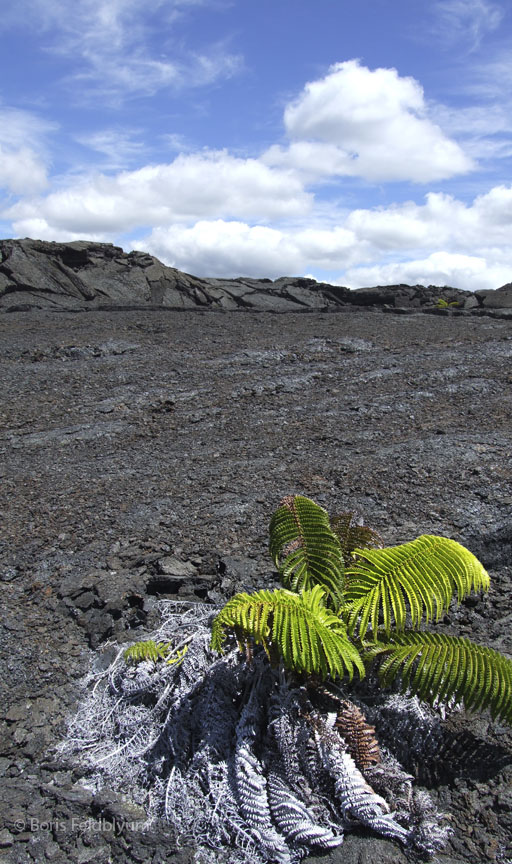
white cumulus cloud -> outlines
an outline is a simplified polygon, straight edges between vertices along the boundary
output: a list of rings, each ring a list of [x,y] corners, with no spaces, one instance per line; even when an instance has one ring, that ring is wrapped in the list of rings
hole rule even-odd
[[[446,194],[430,193],[423,204],[409,202],[387,208],[353,210],[339,226],[306,225],[285,225],[279,229],[226,220],[203,220],[191,226],[181,224],[157,228],[134,245],[146,248],[172,266],[206,276],[230,276],[243,274],[258,277],[275,277],[313,272],[325,279],[354,288],[374,284],[416,283],[450,285],[464,289],[495,288],[512,279],[512,250],[509,240],[512,221],[512,187],[499,186],[478,197],[469,205]]]
[[[429,193],[422,205],[410,202],[385,208],[353,210],[345,223],[359,238],[363,237],[380,250],[429,248],[444,246],[458,252],[466,252],[492,246],[510,248],[510,234],[512,222],[512,187],[500,185],[479,196],[469,205],[445,193]]]
[[[327,229],[304,228],[296,230],[254,226],[238,221],[212,220],[202,220],[193,226],[175,225],[165,228],[158,228],[132,246],[137,249],[141,245],[170,266],[202,276],[229,277],[235,275],[274,278],[284,275],[301,275],[311,263],[318,268],[339,268],[365,259],[365,240],[358,242],[353,232],[342,227]]]
[[[141,129],[113,125],[73,136],[84,146],[102,156],[95,169],[58,176],[47,193],[47,163],[45,139],[53,128],[28,112],[0,110],[0,183],[9,195],[1,217],[11,220],[14,236],[30,236],[51,240],[91,239],[143,247],[173,266],[199,275],[272,277],[307,273],[352,287],[379,282],[425,281],[462,287],[495,287],[512,277],[512,185],[498,184],[468,202],[442,191],[431,191],[423,198],[381,207],[349,209],[342,196],[347,187],[353,192],[365,182],[426,181],[457,175],[474,167],[469,158],[432,118],[432,106],[427,104],[420,84],[413,78],[400,76],[395,69],[369,69],[354,59],[332,66],[323,77],[309,83],[284,110],[284,128],[289,144],[270,146],[259,158],[237,155],[230,151],[206,149],[186,152],[178,138],[173,143],[181,150],[171,161],[145,165]],[[115,47],[130,45],[126,24],[139,20],[135,0],[116,0],[110,5],[99,0],[78,0],[80,14],[90,8],[97,16],[88,26],[90,35],[101,22]],[[484,115],[466,112],[458,128],[484,135]],[[47,15],[61,8],[62,0],[48,0]],[[69,25],[68,48],[78,36],[74,23]],[[173,0],[168,10],[179,12],[179,0]],[[327,183],[334,194],[323,196]],[[451,114],[452,132],[458,126]],[[501,129],[509,124],[503,115]]]
[[[293,237],[289,237],[279,230],[262,226],[253,226],[237,221],[214,220],[210,221],[201,221],[190,227],[180,225],[155,229],[143,242],[144,247],[167,264],[195,275],[217,277],[230,277],[234,275],[275,278],[286,273],[300,272],[304,259]]]
[[[45,165],[36,153],[29,148],[23,147],[16,149],[10,148],[0,143],[0,188],[15,194],[31,194],[41,192],[47,185],[47,174]]]
[[[210,198],[204,199],[194,179],[193,162],[185,162],[193,177],[180,170],[178,178],[156,169],[127,173],[121,178],[98,177],[94,187],[73,188],[11,208],[20,217],[15,224],[17,236],[36,236],[44,239],[73,240],[81,237],[108,242],[119,242],[119,224],[132,233],[132,247],[148,250],[172,266],[198,275],[227,277],[241,275],[271,278],[315,272],[319,278],[353,287],[401,282],[447,284],[462,288],[497,287],[512,279],[512,247],[509,240],[512,221],[512,186],[499,185],[468,203],[444,193],[429,193],[422,204],[411,201],[385,208],[357,209],[339,216],[336,224],[326,222],[317,211],[298,208],[300,197],[288,199],[285,217],[269,226],[258,218],[215,217],[218,210],[255,210],[255,201],[242,205],[237,199],[244,183],[249,202],[254,178],[244,160],[235,163],[239,180],[230,191],[228,164],[219,153],[215,159],[205,158],[209,170],[201,179],[211,181]],[[256,208],[271,212],[274,191],[284,179],[278,173]],[[143,224],[156,226],[145,231],[136,228]],[[218,169],[217,184],[212,180],[216,165]]]
[[[196,154],[180,155],[171,163],[144,167],[135,171],[125,171],[113,176],[98,174],[70,182],[67,186],[39,199],[26,199],[15,204],[8,212],[18,233],[22,233],[33,218],[43,219],[57,230],[81,232],[86,236],[108,231],[122,233],[141,225],[158,225],[197,220],[206,217],[254,219],[260,221],[290,217],[299,212],[304,213],[310,208],[312,200],[298,179],[290,176],[288,172],[273,169],[254,159],[237,158],[224,151],[207,151]]]
[[[271,147],[264,157],[270,164],[288,165],[299,169],[310,163],[310,171],[327,174],[357,176],[372,181],[408,180],[423,183],[453,176],[471,170],[475,165],[455,141],[449,139],[428,116],[422,87],[414,78],[400,76],[395,69],[383,68],[371,70],[354,59],[333,65],[325,77],[308,83],[298,98],[287,106],[284,113],[285,128],[292,142],[289,148]]]

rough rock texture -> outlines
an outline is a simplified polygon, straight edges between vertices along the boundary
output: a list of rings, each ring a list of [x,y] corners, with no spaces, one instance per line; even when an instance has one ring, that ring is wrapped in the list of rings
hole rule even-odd
[[[417,309],[444,314],[480,313],[503,308],[510,309],[512,304],[510,285],[498,290],[473,293],[448,287],[398,285],[355,290],[316,282],[312,279],[297,277],[283,277],[276,280],[243,278],[235,279],[201,279],[164,265],[157,259],[143,252],[124,253],[119,246],[83,241],[60,243],[25,239],[0,241],[0,311],[25,311],[29,309],[78,310],[111,307],[163,307],[175,309],[190,309],[197,308],[283,312],[296,311],[335,311],[347,305],[368,306],[378,309]],[[438,298],[458,305],[445,309],[437,309]]]
[[[512,309],[512,283],[507,283],[495,291],[475,291],[477,299],[482,305],[484,307],[490,309],[501,308]]]
[[[106,664],[124,643],[140,639],[158,624],[158,597],[192,598],[218,604],[236,591],[273,585],[273,572],[266,551],[268,521],[280,498],[289,493],[307,494],[334,512],[353,508],[391,544],[428,532],[449,536],[467,545],[490,571],[492,587],[488,597],[470,597],[439,624],[444,632],[466,635],[512,656],[511,399],[512,330],[509,321],[491,317],[373,314],[371,310],[345,306],[336,314],[289,315],[151,311],[17,312],[0,317],[0,374],[4,394],[0,409],[0,571],[2,583],[0,710],[0,858],[10,864],[168,862],[190,864],[194,851],[173,847],[165,824],[142,830],[145,814],[128,798],[120,798],[107,788],[95,795],[81,784],[80,775],[53,751],[77,705],[78,681],[102,648]],[[463,718],[441,760],[417,767],[417,775],[449,818],[454,832],[439,864],[505,864],[512,860],[512,732],[479,716]],[[412,861],[397,845],[359,832],[347,836],[341,849],[315,859],[319,864],[404,863]]]

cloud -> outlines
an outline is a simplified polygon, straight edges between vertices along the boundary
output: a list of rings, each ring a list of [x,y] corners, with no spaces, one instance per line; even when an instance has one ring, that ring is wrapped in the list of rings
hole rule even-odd
[[[171,266],[201,276],[231,277],[235,274],[257,278],[262,277],[262,263],[264,275],[268,278],[275,278],[284,273],[296,273],[303,263],[303,257],[294,241],[278,230],[262,226],[253,226],[237,221],[214,220],[197,222],[193,227],[177,226],[155,229],[143,242],[144,248]]]
[[[225,43],[213,44],[203,51],[195,51],[188,45],[181,44],[174,34],[179,21],[189,7],[203,5],[199,0],[148,0],[142,4],[136,0],[75,0],[71,14],[67,0],[20,0],[4,21],[4,26],[30,26],[39,28],[41,44],[48,53],[73,61],[73,72],[64,80],[73,91],[78,87],[81,105],[85,99],[99,98],[114,104],[133,96],[151,96],[161,89],[176,88],[181,89],[203,86],[223,77],[230,77],[240,69],[242,61],[240,55],[231,53]]]
[[[466,154],[471,158],[478,160],[481,165],[486,162],[486,167],[496,167],[495,160],[508,159],[512,154],[512,100],[502,95],[501,102],[490,101],[483,104],[454,108],[443,105],[434,105],[432,110],[439,123],[447,133],[457,136],[463,143]]]
[[[298,180],[287,173],[273,169],[254,159],[237,158],[224,151],[206,151],[198,154],[180,155],[171,163],[144,167],[135,171],[123,171],[112,177],[102,174],[85,177],[41,199],[29,199],[16,203],[8,212],[17,232],[23,233],[34,218],[43,219],[58,231],[69,230],[89,236],[104,232],[123,233],[142,225],[164,225],[176,222],[193,222],[205,217],[238,218],[262,221],[294,216],[298,212],[304,213],[310,209],[312,200]]]
[[[220,78],[230,77],[240,69],[240,58],[225,52],[221,46],[213,46],[209,54],[189,51],[187,59],[155,59],[140,48],[128,48],[120,55],[101,46],[97,48],[82,52],[83,70],[67,80],[73,88],[80,87],[82,102],[84,97],[83,88],[91,99],[101,98],[108,102],[115,104],[133,96],[151,97],[160,90],[167,89],[180,90],[201,87],[212,83]]]
[[[261,161],[273,167],[295,172],[305,184],[324,182],[330,178],[355,175],[356,171],[356,166],[350,154],[336,145],[327,142],[307,141],[297,141],[292,143],[286,148],[279,145],[273,145],[262,154]]]
[[[508,42],[504,47],[496,46],[491,54],[467,68],[465,72],[463,91],[468,94],[470,98],[478,100],[484,103],[484,107],[492,106],[492,110],[499,115],[500,110],[510,117],[510,107],[511,103],[510,92],[512,85],[512,59]],[[495,116],[490,116],[490,128],[491,127]]]
[[[478,215],[481,229],[487,227],[487,231],[483,236],[490,238],[496,243],[506,243],[507,237],[510,242],[510,226],[512,222],[512,186],[500,185],[493,188],[487,193],[478,197],[475,201],[474,208]],[[482,233],[479,240],[482,242]]]
[[[145,149],[144,145],[140,140],[140,132],[136,130],[108,128],[91,133],[76,136],[76,141],[93,152],[100,154],[103,158],[102,170],[120,170],[141,157]]]
[[[396,70],[380,68],[372,71],[354,59],[333,65],[324,78],[308,83],[298,98],[286,106],[284,117],[285,130],[292,142],[289,148],[271,147],[263,157],[267,163],[326,176],[356,176],[371,181],[388,181],[407,180],[424,183],[464,173],[476,166],[455,142],[446,137],[439,126],[428,119],[422,87],[416,80],[399,76]]]
[[[476,198],[470,206],[448,195],[429,194],[422,206],[409,201],[403,205],[373,210],[355,210],[337,227],[285,227],[278,229],[221,220],[204,220],[192,226],[176,225],[156,229],[132,245],[149,250],[172,266],[204,276],[223,276],[246,275],[275,278],[280,275],[312,272],[318,277],[354,288],[367,285],[404,283],[450,285],[464,289],[495,288],[511,279],[512,261],[509,239],[509,227],[512,216],[512,187],[499,186]]]
[[[45,140],[48,134],[55,130],[56,126],[27,111],[0,105],[0,188],[17,195],[32,195],[43,191],[48,186],[46,147]]]
[[[428,193],[423,206],[412,202],[370,210],[360,209],[352,211],[346,221],[346,227],[353,231],[358,238],[364,238],[380,251],[440,247],[447,247],[457,252],[467,253],[477,249],[493,247],[509,247],[510,225],[512,218],[512,187],[503,185],[492,188],[488,193],[476,197],[470,206],[450,195],[442,193]]]
[[[352,288],[380,285],[405,284],[418,284],[456,287],[460,289],[472,291],[487,289],[494,289],[510,280],[510,263],[497,264],[482,257],[440,251],[431,254],[424,259],[348,269],[345,275],[348,282]]]
[[[377,281],[439,281],[465,288],[472,273],[480,286],[493,287],[510,279],[502,276],[512,265],[509,234],[512,217],[512,186],[498,185],[469,203],[442,192],[431,192],[422,199],[379,208],[342,209],[336,202],[345,190],[340,178],[361,178],[367,182],[428,181],[469,171],[475,164],[432,118],[432,106],[427,104],[420,84],[412,78],[401,77],[395,69],[368,69],[354,59],[331,67],[325,76],[309,83],[284,110],[284,127],[289,144],[270,147],[258,158],[244,158],[225,150],[184,151],[182,140],[169,141],[182,150],[171,161],[130,168],[145,158],[139,130],[113,126],[74,138],[101,157],[94,171],[75,168],[72,174],[55,178],[51,191],[45,195],[46,173],[45,138],[53,128],[28,112],[0,111],[0,158],[0,182],[10,193],[23,196],[0,214],[12,220],[13,235],[65,241],[82,238],[144,247],[175,267],[200,275],[229,277],[242,274],[258,277],[308,273],[353,287]],[[83,48],[102,24],[112,43],[97,50],[116,52],[134,47],[129,62],[148,59],[144,33],[131,37],[127,23],[136,24],[141,13],[132,0],[78,0],[79,22],[88,8],[96,13],[79,45]],[[485,117],[474,110],[463,115],[443,115],[448,129],[485,136]],[[185,10],[187,3],[151,1],[146,27],[152,28],[151,15],[165,8],[170,15]],[[63,52],[70,52],[78,24],[64,21]],[[47,13],[51,18],[64,0],[48,0]],[[335,193],[323,199],[318,187],[329,183]],[[503,114],[501,124],[504,132],[509,122]]]
[[[49,224],[46,219],[34,215],[19,222],[19,230],[15,230],[10,236],[35,238],[52,242],[70,242],[80,240],[88,240],[98,242],[110,243],[113,242],[113,237],[111,232],[92,231],[88,232],[76,231],[64,228],[59,228],[52,224]]]
[[[512,268],[512,250],[510,244],[510,226],[512,219],[512,186],[499,185],[479,196],[469,205],[449,195],[429,192],[422,206],[411,202],[380,209],[353,211],[346,220],[345,227],[353,232],[358,244],[365,242],[367,255],[379,263],[366,266],[349,266],[344,273],[344,282],[351,287],[401,283],[449,285],[468,290],[495,288],[509,281]],[[421,257],[420,249],[430,253]]]
[[[284,275],[299,275],[312,263],[318,268],[339,268],[348,265],[355,259],[360,262],[364,257],[364,241],[357,247],[355,234],[341,227],[327,230],[306,228],[296,231],[289,229],[280,230],[263,226],[251,226],[243,222],[219,220],[209,221],[203,220],[192,226],[177,225],[153,230],[150,235],[131,245],[133,249],[143,247],[170,266],[202,276],[231,277],[235,275],[274,278]]]
[[[359,237],[346,225],[331,228],[309,227],[293,232],[293,239],[303,261],[302,270],[311,262],[318,268],[329,270],[345,267],[354,262],[359,262],[368,258],[368,243],[364,237]]]
[[[0,188],[15,194],[31,194],[41,192],[48,184],[46,169],[36,153],[29,148],[10,149],[0,144]]]
[[[432,27],[432,35],[436,37],[438,43],[447,48],[464,45],[471,51],[478,49],[486,35],[498,29],[504,16],[504,10],[500,4],[486,0],[441,0],[433,4],[432,11],[435,21]]]
[[[370,210],[354,210],[338,227],[284,227],[280,230],[221,220],[204,220],[193,226],[177,225],[159,228],[141,240],[142,245],[174,266],[204,275],[228,276],[243,273],[247,275],[272,277],[309,271],[337,274],[330,279],[354,286],[414,281],[469,288],[473,277],[478,287],[495,287],[509,280],[512,261],[509,240],[509,227],[512,216],[512,187],[498,186],[474,200],[471,207],[449,195],[429,194],[422,206],[410,201],[400,206]],[[421,249],[428,252],[427,256],[418,254]]]
[[[302,225],[286,222],[279,228],[232,219],[200,219],[189,223],[170,220],[131,241],[130,247],[149,251],[171,266],[201,276],[233,277],[241,274],[258,278],[311,273],[320,279],[354,288],[377,284],[415,283],[449,285],[463,289],[494,288],[509,281],[512,270],[512,255],[509,238],[512,215],[512,187],[497,186],[468,205],[448,195],[429,193],[422,205],[411,202],[386,208],[353,210],[338,226],[311,225],[312,217],[305,218]],[[72,222],[50,223],[35,211],[20,224],[20,235],[64,241],[83,238],[119,243],[119,236],[100,226],[97,219],[86,234]]]

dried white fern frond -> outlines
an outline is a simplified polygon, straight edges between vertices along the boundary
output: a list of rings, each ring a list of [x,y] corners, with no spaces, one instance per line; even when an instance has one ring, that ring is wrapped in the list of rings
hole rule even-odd
[[[278,772],[271,770],[268,775],[268,791],[271,814],[280,832],[292,843],[312,848],[327,849],[337,848],[343,841],[343,831],[338,827],[336,835],[330,828],[319,825],[314,815],[299,798],[293,794],[290,788],[284,781]]]
[[[312,705],[313,694],[289,675],[271,670],[263,651],[257,650],[251,665],[241,661],[235,649],[219,658],[210,651],[210,624],[213,610],[199,604],[162,604],[162,624],[150,638],[177,648],[186,640],[188,649],[180,664],[168,665],[164,660],[127,664],[119,651],[110,667],[85,681],[86,695],[59,751],[79,766],[88,785],[99,789],[103,782],[147,807],[148,819],[166,819],[172,843],[195,847],[197,864],[297,864],[311,851],[331,850],[342,842],[344,833],[358,824],[430,854],[443,845],[444,834],[428,796],[416,795],[410,778],[384,747],[382,762],[360,773],[336,728],[337,707],[329,723],[328,709]],[[402,713],[404,729],[414,725],[409,712],[392,704],[383,708],[382,719]],[[379,729],[379,707],[363,713]]]
[[[260,672],[251,689],[250,695],[242,711],[236,731],[236,741],[234,759],[234,768],[237,794],[241,811],[250,829],[271,860],[275,859],[280,864],[290,864],[291,860],[289,849],[273,823],[268,798],[267,781],[262,764],[256,753],[256,749],[263,725],[264,703],[261,699],[265,692],[262,684],[266,672]]]

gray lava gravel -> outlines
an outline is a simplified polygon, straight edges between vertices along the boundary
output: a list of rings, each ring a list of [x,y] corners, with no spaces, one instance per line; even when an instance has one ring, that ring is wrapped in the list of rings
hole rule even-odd
[[[11,314],[0,319],[2,401],[0,405],[0,482],[1,644],[0,859],[13,864],[137,862],[188,864],[193,853],[172,847],[165,824],[141,831],[145,813],[107,789],[97,796],[84,788],[75,769],[61,761],[53,748],[62,738],[80,695],[78,683],[104,644],[138,640],[157,623],[157,598],[176,597],[219,604],[236,591],[273,585],[274,577],[266,549],[268,520],[284,494],[302,493],[331,511],[355,510],[392,545],[429,532],[452,537],[470,548],[490,571],[492,586],[489,596],[469,598],[439,625],[445,632],[467,635],[512,656],[512,440],[512,326],[506,319],[419,314],[397,315],[349,308],[333,314],[296,314],[139,311]],[[512,862],[512,732],[482,716],[462,717],[458,752],[443,754],[442,765],[419,766],[419,775],[454,828],[447,850],[436,859],[443,864]],[[340,850],[315,860],[320,864],[403,863],[411,859],[393,843],[361,833],[347,836]]]

